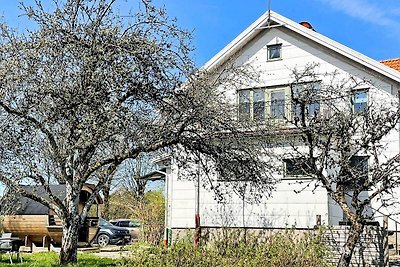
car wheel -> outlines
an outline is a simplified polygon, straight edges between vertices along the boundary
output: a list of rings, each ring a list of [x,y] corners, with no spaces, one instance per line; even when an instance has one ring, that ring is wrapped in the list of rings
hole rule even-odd
[[[97,238],[97,242],[100,247],[104,247],[108,245],[110,240],[109,236],[106,234],[100,234]]]

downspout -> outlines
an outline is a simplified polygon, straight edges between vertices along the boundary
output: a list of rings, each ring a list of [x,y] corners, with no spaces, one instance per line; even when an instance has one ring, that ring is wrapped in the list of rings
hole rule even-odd
[[[197,170],[197,181],[195,188],[196,188],[195,193],[195,226],[194,241],[194,245],[196,248],[199,247],[200,241],[201,228],[200,223],[200,216],[199,212],[200,208],[200,166],[198,163]]]

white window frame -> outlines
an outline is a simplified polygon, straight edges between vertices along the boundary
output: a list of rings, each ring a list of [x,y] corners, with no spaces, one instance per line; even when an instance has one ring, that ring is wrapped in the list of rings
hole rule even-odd
[[[353,113],[356,114],[360,114],[368,111],[368,109],[370,98],[370,93],[369,88],[358,88],[351,91],[351,108]],[[355,104],[356,94],[359,92],[365,92],[366,94],[367,99],[365,109],[361,111],[356,111],[355,108]]]
[[[266,122],[281,123],[291,119],[291,87],[288,85],[279,85],[275,86],[263,87],[249,88],[241,89],[237,91],[237,99],[238,113],[237,115],[239,120],[241,119],[240,108],[240,91],[249,90],[250,106],[250,112],[249,117],[250,121],[262,123],[262,122]],[[283,118],[271,118],[271,96],[273,92],[278,92],[280,91],[284,91],[285,99],[285,113]],[[260,89],[264,90],[264,120],[255,120],[254,113],[254,90],[258,90]]]
[[[267,45],[267,61],[274,61],[281,60],[282,58],[282,51],[283,51],[282,47],[283,47],[282,43],[279,43],[275,44],[271,44]],[[279,57],[275,58],[271,58],[270,48],[272,48],[273,47],[279,47],[280,51],[279,52]]]

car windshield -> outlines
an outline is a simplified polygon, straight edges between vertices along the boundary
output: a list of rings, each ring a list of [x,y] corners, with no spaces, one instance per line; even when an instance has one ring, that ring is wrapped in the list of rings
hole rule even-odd
[[[113,224],[111,224],[111,223],[107,221],[102,218],[99,218],[99,225],[102,226],[113,226]]]

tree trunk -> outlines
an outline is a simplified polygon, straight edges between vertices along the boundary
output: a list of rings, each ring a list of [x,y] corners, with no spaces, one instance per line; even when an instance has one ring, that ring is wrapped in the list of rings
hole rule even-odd
[[[73,264],[77,263],[77,251],[78,241],[79,223],[73,223],[68,226],[63,226],[63,233],[61,250],[60,257],[60,264],[63,265],[69,264]]]
[[[136,179],[137,189],[137,198],[142,198],[144,196],[147,183],[147,181],[139,179]]]
[[[63,222],[63,233],[61,249],[60,256],[60,265],[73,264],[77,264],[77,257],[78,237],[80,225],[81,223],[79,211],[79,205],[80,187],[71,185],[67,183],[66,186],[66,203],[68,203],[67,208],[70,214],[65,214],[64,216],[60,217]]]
[[[110,213],[109,215],[110,209],[110,195],[111,183],[111,179],[109,179],[107,183],[105,185],[103,189],[103,206],[102,217],[107,220],[111,219],[110,218]]]
[[[351,226],[349,235],[347,239],[337,266],[340,267],[349,267],[353,253],[354,249],[356,245],[359,240],[364,228],[364,224],[357,222],[351,224]]]

